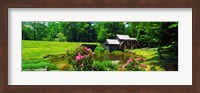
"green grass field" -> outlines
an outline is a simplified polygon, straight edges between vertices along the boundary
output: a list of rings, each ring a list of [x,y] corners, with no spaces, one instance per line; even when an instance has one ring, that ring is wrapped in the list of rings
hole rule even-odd
[[[22,59],[29,59],[42,58],[43,56],[51,54],[51,55],[58,54],[64,54],[68,48],[68,50],[72,50],[76,48],[76,46],[77,46],[81,44],[98,44],[99,46],[99,43],[94,43],[80,42],[82,43],[78,42],[64,42],[48,41],[34,41],[22,40]]]

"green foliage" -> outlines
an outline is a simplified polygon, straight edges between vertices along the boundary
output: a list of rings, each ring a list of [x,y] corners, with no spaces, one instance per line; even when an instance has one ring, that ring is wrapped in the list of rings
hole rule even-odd
[[[168,26],[168,28],[177,28],[178,27],[178,23],[176,23],[178,22],[174,23]]]
[[[105,47],[101,46],[97,46],[94,51],[96,54],[98,52],[103,53],[105,51]]]
[[[164,71],[166,70],[162,68],[159,66],[153,66],[149,69],[152,71]]]
[[[43,36],[42,41],[48,41],[48,39],[44,37]]]
[[[111,52],[113,54],[118,54],[122,53],[122,51],[116,50]]]
[[[45,69],[47,66],[49,70],[57,70],[57,67],[53,64],[46,60],[42,59],[35,59],[33,60],[23,60],[22,63],[22,69],[25,70],[41,69]]]
[[[65,42],[66,41],[66,37],[63,35],[65,34],[59,33],[55,36],[58,37],[54,40],[61,42]]]
[[[176,22],[138,22],[138,23],[135,27],[137,30],[137,39],[139,43],[140,47],[157,47],[158,49],[159,56],[162,58],[162,52],[159,51],[161,51],[163,46],[172,46],[170,47],[169,47],[168,52],[164,52],[168,54],[173,54],[177,56],[178,56],[178,23]]]
[[[116,64],[112,64],[112,62],[108,60],[107,61],[99,62],[100,61],[95,61],[93,64],[93,70],[96,71],[113,71],[117,70],[117,65]]]
[[[98,34],[97,38],[99,42],[105,42],[106,39],[109,38],[111,39],[116,37],[116,34],[121,34],[125,33],[125,23],[123,22],[96,22],[95,24],[95,28]]]
[[[138,22],[127,22],[128,27],[127,28],[126,34],[130,35],[130,37],[136,37],[138,33],[137,32],[136,26],[140,23]]]
[[[97,37],[96,31],[95,31],[93,26],[92,23],[93,22],[67,22],[64,27],[65,28],[64,31],[65,36],[66,34],[67,40],[67,41],[72,42],[70,41],[77,42],[92,42],[96,41],[96,37]]]
[[[23,38],[21,39],[28,40],[42,40],[43,37],[46,37],[47,34],[45,33],[47,33],[46,28],[45,22],[22,22],[22,36]]]
[[[96,36],[97,38],[96,30],[95,32],[93,25],[92,27],[92,22],[22,22],[22,34],[23,40],[45,40],[45,41],[47,40],[42,38],[47,38],[48,41],[58,40],[59,41],[63,41],[67,39],[67,41],[82,42],[91,42],[96,41]],[[57,35],[61,33],[65,35],[59,38]],[[66,38],[66,39],[64,38],[65,36]]]
[[[130,53],[129,49],[124,49],[125,54],[126,53]]]

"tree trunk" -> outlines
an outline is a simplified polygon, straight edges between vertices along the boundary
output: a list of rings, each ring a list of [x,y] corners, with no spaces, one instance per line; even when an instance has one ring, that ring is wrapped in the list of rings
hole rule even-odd
[[[163,59],[162,53],[161,50],[161,46],[158,46],[158,57],[162,59]]]

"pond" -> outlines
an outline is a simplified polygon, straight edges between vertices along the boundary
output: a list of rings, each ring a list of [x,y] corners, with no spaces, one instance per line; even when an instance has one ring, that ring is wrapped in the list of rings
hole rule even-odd
[[[132,56],[134,55],[130,53],[123,53],[119,52],[121,53],[100,53],[95,55],[94,60],[97,61],[104,62],[102,61],[108,60],[112,61],[112,63],[120,65],[120,68],[122,64],[126,63],[128,59]],[[56,55],[48,55],[43,58],[47,59],[55,65],[57,65],[55,66],[59,69],[57,70],[63,70],[67,71],[65,70],[70,70],[70,64],[68,64],[68,60],[67,62],[65,54],[60,54]]]
[[[115,61],[119,61],[123,63],[126,63],[128,59],[132,56],[134,55],[130,53],[104,53],[102,54],[95,55],[94,60],[96,61],[100,61],[101,62],[107,60]]]

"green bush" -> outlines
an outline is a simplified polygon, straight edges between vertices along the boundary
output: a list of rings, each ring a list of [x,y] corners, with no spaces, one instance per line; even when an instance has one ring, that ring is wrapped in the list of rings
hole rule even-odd
[[[97,46],[94,51],[95,53],[98,52],[104,52],[105,51],[105,47],[101,46]]]
[[[48,41],[48,39],[44,37],[43,36],[42,41]]]
[[[64,42],[66,41],[66,37],[63,35],[65,34],[59,33],[55,36],[58,38],[55,38],[55,41]]]
[[[94,53],[91,49],[83,46],[77,46],[77,48],[73,51],[71,51],[67,50],[66,56],[69,63],[70,64],[72,65],[74,70],[79,71],[89,71],[93,70],[92,68]]]
[[[138,58],[130,58],[130,59],[126,61],[128,62],[124,64],[122,68],[124,68],[129,71],[145,71],[145,67],[146,69],[147,65],[141,62],[144,62],[144,58],[140,57]]]
[[[116,64],[112,64],[112,62],[110,61],[102,61],[104,62],[95,61],[93,64],[93,70],[96,71],[113,71],[117,70],[117,65]]]
[[[45,69],[47,66],[49,70],[57,70],[57,67],[53,64],[48,61],[49,60],[39,59],[36,59],[32,60],[23,60],[22,63],[22,70],[26,70],[41,69]]]
[[[94,52],[92,52],[92,50],[86,47],[82,46],[77,46],[77,48],[75,50],[71,51],[67,50],[67,53],[66,54],[68,62],[73,66],[73,69],[71,70],[80,71],[112,71],[117,69],[117,65],[112,64],[112,62],[111,61],[97,62],[99,61],[94,62]]]
[[[54,41],[54,37],[53,39],[52,36],[49,35],[47,38],[47,41]]]

